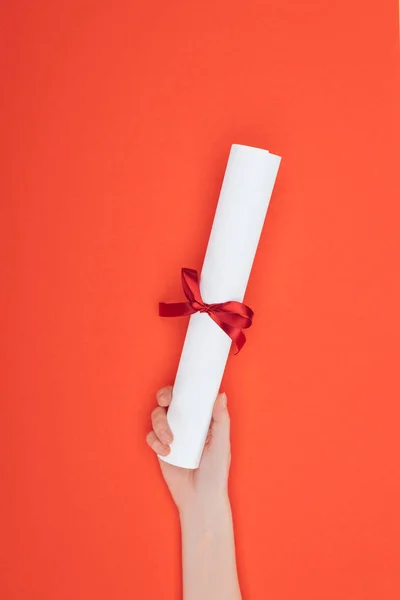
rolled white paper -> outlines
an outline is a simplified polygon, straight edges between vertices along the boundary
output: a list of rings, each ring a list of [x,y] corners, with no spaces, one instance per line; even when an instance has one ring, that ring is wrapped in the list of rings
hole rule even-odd
[[[200,278],[200,290],[204,303],[218,303],[234,300],[242,303],[281,159],[265,150],[241,145],[233,144],[231,149]],[[159,456],[163,461],[183,468],[198,468],[212,415],[213,406],[219,390],[232,340],[206,313],[197,313],[191,316],[174,385],[172,401],[167,416],[174,438],[169,456]]]

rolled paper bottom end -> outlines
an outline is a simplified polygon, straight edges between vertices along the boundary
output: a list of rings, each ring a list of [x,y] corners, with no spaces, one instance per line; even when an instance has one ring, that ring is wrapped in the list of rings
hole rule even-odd
[[[158,455],[158,458],[162,461],[177,467],[188,469],[197,469],[200,464],[200,459],[196,461],[190,460],[180,459],[176,457],[170,455],[164,456]]]

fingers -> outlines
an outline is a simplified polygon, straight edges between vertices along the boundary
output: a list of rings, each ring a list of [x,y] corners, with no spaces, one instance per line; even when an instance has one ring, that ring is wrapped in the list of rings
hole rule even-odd
[[[149,446],[158,454],[162,456],[166,456],[169,454],[170,450],[169,446],[164,444],[159,440],[154,431],[150,431],[146,437],[146,441]]]
[[[173,438],[172,432],[168,424],[166,412],[165,408],[159,406],[152,411],[151,418],[154,433],[163,444],[168,445],[172,442]]]
[[[146,437],[146,441],[151,448],[158,454],[164,456],[168,455],[170,451],[169,443],[170,445],[173,440],[173,436],[167,420],[166,409],[170,404],[172,396],[172,386],[166,386],[158,390],[157,394],[156,394],[158,405],[152,412],[151,419],[153,429]]]
[[[172,398],[172,386],[166,386],[162,388],[156,393],[156,395],[157,401],[159,405],[160,406],[165,407],[169,406],[170,403]]]

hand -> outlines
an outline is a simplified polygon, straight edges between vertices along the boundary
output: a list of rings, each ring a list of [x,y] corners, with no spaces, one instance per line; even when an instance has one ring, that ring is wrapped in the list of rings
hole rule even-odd
[[[213,411],[212,420],[200,465],[198,469],[187,469],[174,466],[159,460],[160,468],[174,500],[180,512],[195,506],[205,508],[214,504],[218,500],[225,500],[228,496],[228,478],[230,463],[230,420],[228,411],[226,394],[222,393],[217,397]],[[146,440],[150,447],[159,455],[166,456],[170,451],[170,445],[173,439],[173,434],[169,427],[167,420],[167,409],[172,399],[172,386],[166,386],[156,393],[158,405],[153,411],[151,417],[153,430],[148,434]]]
[[[230,463],[230,423],[226,394],[220,394],[217,398],[214,406],[210,428],[200,464],[199,469],[186,469],[174,466],[159,460],[162,473],[180,513],[182,541],[183,596],[185,600],[220,600],[225,599],[240,600],[241,596],[236,566],[234,536],[231,510],[228,495],[228,478]],[[173,387],[169,386],[158,391],[157,395],[158,407],[152,411],[152,423],[153,429],[147,436],[147,442],[156,453],[162,456],[168,456],[173,436],[167,421],[167,408],[171,401]]]

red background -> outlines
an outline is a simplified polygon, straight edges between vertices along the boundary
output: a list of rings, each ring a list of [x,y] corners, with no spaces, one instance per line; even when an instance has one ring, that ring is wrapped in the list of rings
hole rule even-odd
[[[243,353],[230,359],[224,382],[233,416],[233,461],[231,483],[240,576],[245,598],[283,600],[396,600],[400,597],[399,368],[400,316],[399,42],[397,1],[315,0],[284,2],[276,0],[155,1],[26,1],[1,2],[2,136],[2,226],[4,347],[1,440],[4,473],[1,597],[8,600],[173,599],[180,597],[179,529],[176,514],[145,439],[156,388],[173,380],[187,322],[157,318],[157,301],[180,299],[180,266],[200,268],[231,142],[265,147],[284,157],[246,298],[258,315]]]

